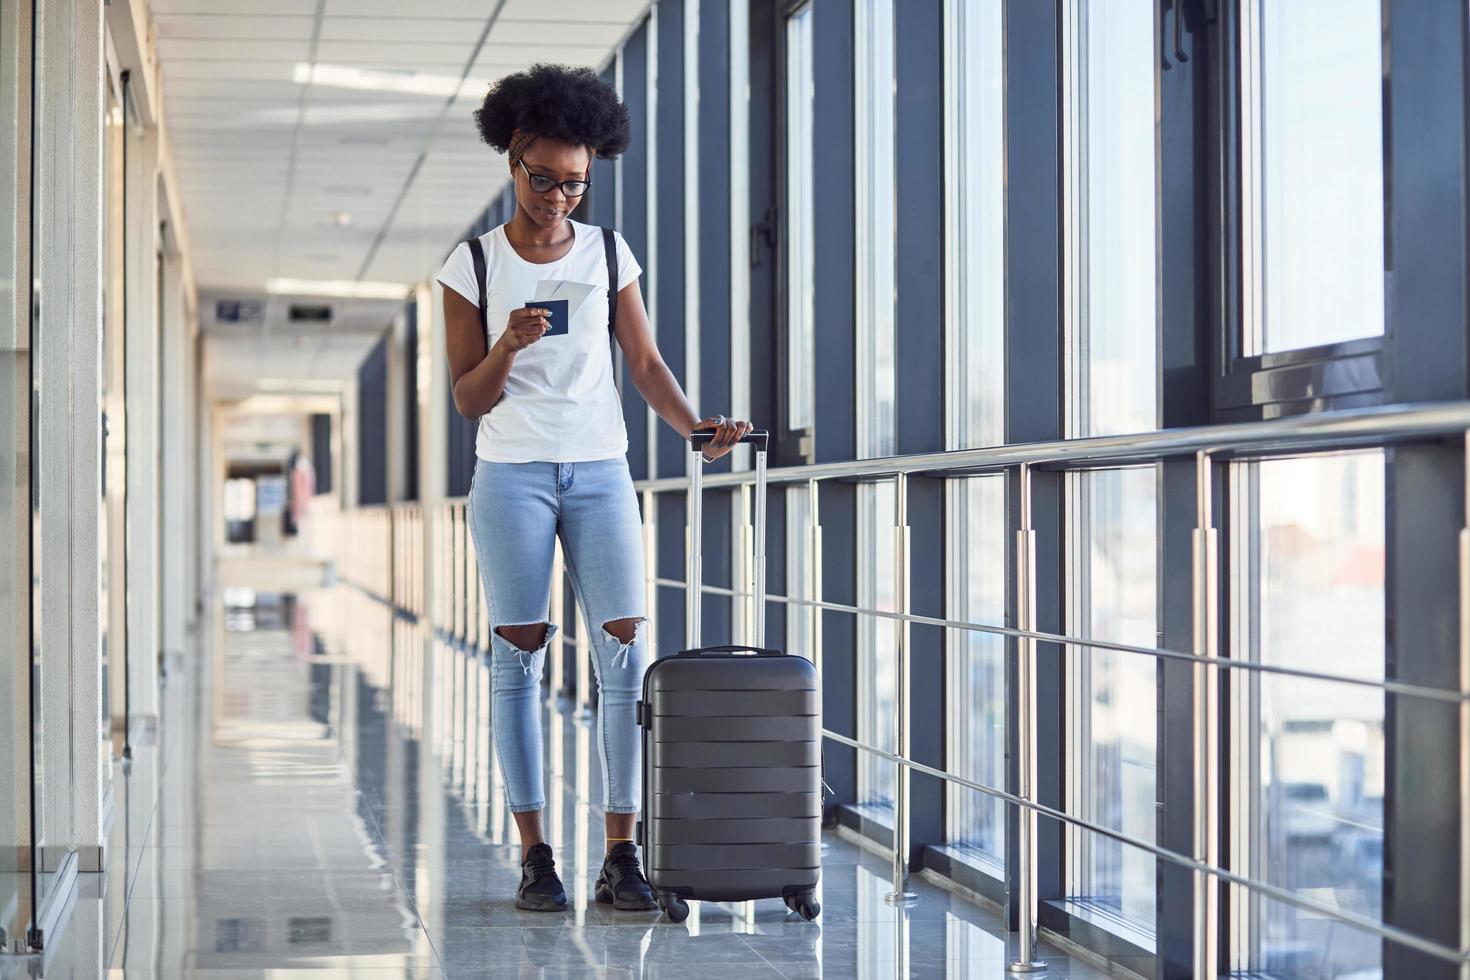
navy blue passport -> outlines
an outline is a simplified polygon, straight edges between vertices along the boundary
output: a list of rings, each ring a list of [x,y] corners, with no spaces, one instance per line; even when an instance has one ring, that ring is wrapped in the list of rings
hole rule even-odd
[[[569,300],[565,299],[555,300],[527,301],[524,306],[528,308],[547,309],[550,313],[549,319],[550,327],[543,336],[566,335],[569,331]]]

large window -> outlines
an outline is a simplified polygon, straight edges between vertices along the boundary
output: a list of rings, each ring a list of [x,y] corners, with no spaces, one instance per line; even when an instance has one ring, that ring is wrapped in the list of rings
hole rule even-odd
[[[857,264],[855,343],[857,361],[856,410],[857,455],[871,458],[891,455],[896,451],[895,324],[896,281],[895,240],[894,4],[889,0],[861,0],[855,9],[855,149]],[[893,610],[895,595],[895,492],[892,483],[862,485],[858,489],[860,523],[858,581],[860,606]],[[863,616],[859,625],[859,736],[898,751],[893,741],[896,653],[893,621]],[[859,793],[865,801],[887,805],[894,799],[894,765],[864,752],[859,775]]]
[[[954,200],[953,220],[946,222],[946,307],[948,448],[966,448],[1004,443],[1004,191],[1003,4],[998,0],[949,0],[946,6],[946,181]],[[1006,719],[1005,638],[993,634],[955,630],[947,638],[949,689],[949,754],[951,771],[991,786],[1005,786]],[[946,488],[949,550],[948,605],[950,619],[996,625],[1005,623],[1007,555],[1005,478],[989,476],[950,481]],[[1005,805],[994,798],[954,787],[948,792],[947,839],[962,853],[1000,875],[1005,853]]]
[[[32,279],[29,224],[16,206],[30,203],[31,187],[25,170],[14,165],[27,154],[27,133],[18,123],[20,116],[7,114],[0,121],[0,224],[0,303],[8,313],[0,321],[0,787],[0,904],[0,935],[24,937],[35,898],[33,878],[25,869],[34,866],[32,827],[32,735],[29,706],[32,687],[31,609],[32,445],[29,285]],[[25,71],[0,72],[0,105],[17,106],[31,97],[13,81],[29,75],[29,8],[26,3],[26,16],[17,16],[21,4],[7,4],[0,8],[0,64],[26,65]]]
[[[1385,678],[1385,460],[1382,451],[1234,464],[1231,485],[1233,603],[1230,633],[1237,659],[1380,681]],[[1239,671],[1243,695],[1235,700],[1231,756],[1235,781],[1252,791],[1235,795],[1237,833],[1231,847],[1237,870],[1377,920],[1382,913],[1384,805],[1384,696],[1375,688]],[[1380,967],[1380,941],[1321,916],[1243,892],[1237,895],[1240,968],[1299,976],[1365,975]]]
[[[1242,5],[1243,159],[1246,244],[1248,252],[1245,355],[1269,353],[1380,335],[1384,330],[1384,201],[1382,15],[1380,0],[1253,0]]]
[[[948,638],[949,662],[949,746],[951,771],[987,786],[1006,786],[1006,639],[991,633],[951,630]],[[952,543],[950,590],[951,618],[997,626],[1005,623],[1007,558],[1006,477],[986,476],[950,481],[952,517],[949,539]],[[1005,804],[1001,800],[957,787],[950,788],[947,838],[962,853],[1001,878],[1005,849]]]
[[[786,428],[793,433],[811,430],[814,422],[814,360],[815,356],[814,275],[815,242],[813,116],[813,6],[808,2],[787,18],[785,30],[785,165],[786,225],[785,229],[786,357]]]
[[[1067,666],[1070,729],[1067,743],[1069,808],[1075,815],[1144,840],[1155,839],[1156,720],[1156,662],[1147,656],[1073,645]],[[1068,625],[1071,633],[1083,637],[1143,646],[1155,644],[1157,624],[1156,510],[1156,470],[1151,467],[1089,473],[1072,481],[1069,503]],[[1150,852],[1074,828],[1069,839],[1069,894],[1083,904],[1118,917],[1127,928],[1147,937],[1153,931],[1156,862]]]
[[[1156,426],[1156,238],[1154,102],[1154,5],[1147,0],[1074,0],[1066,6],[1066,280],[1068,438],[1155,430]],[[1145,840],[1155,839],[1156,665],[1151,658],[1075,645],[1067,651],[1067,802],[1072,813]],[[1066,626],[1078,637],[1152,646],[1157,642],[1157,487],[1154,467],[1071,474],[1067,478]],[[1155,861],[1147,852],[1073,828],[1068,833],[1067,892],[1078,904],[1105,914],[1133,938],[1148,943],[1154,931]]]

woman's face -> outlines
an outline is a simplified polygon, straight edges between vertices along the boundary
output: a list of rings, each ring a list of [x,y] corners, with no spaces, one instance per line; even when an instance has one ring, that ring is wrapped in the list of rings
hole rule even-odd
[[[516,167],[514,177],[517,201],[520,207],[538,227],[549,231],[558,227],[577,206],[582,197],[568,197],[558,185],[542,192],[533,189],[528,173],[546,177],[558,182],[590,179],[590,166],[592,155],[590,148],[554,138],[540,137],[533,141]]]

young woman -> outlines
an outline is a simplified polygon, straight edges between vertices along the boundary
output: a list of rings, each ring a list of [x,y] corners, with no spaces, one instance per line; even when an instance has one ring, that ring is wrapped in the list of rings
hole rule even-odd
[[[517,205],[513,218],[481,237],[486,278],[479,283],[467,242],[455,249],[441,271],[449,366],[456,408],[479,423],[468,515],[492,624],[492,721],[497,752],[522,845],[522,878],[515,905],[525,910],[564,910],[568,902],[543,830],[544,785],[539,681],[559,628],[548,620],[554,541],[560,536],[569,575],[587,621],[600,693],[598,753],[602,769],[607,850],[594,898],[620,909],[656,909],[631,837],[639,804],[640,742],[633,712],[646,664],[644,566],[639,510],[626,460],[627,440],[609,347],[609,313],[615,311],[615,338],[626,359],[628,377],[659,416],[685,438],[693,430],[716,430],[705,458],[724,456],[751,427],[745,421],[697,416],[657,350],[638,285],[641,268],[621,236],[615,236],[617,283],[611,284],[602,232],[569,217],[589,187],[593,157],[614,158],[629,144],[629,115],[615,93],[590,70],[540,65],[497,81],[474,116],[484,143],[507,154]],[[569,329],[550,334],[550,311],[530,303],[543,280],[569,283]],[[487,330],[480,326],[480,290],[486,290]],[[579,304],[577,283],[594,287]]]

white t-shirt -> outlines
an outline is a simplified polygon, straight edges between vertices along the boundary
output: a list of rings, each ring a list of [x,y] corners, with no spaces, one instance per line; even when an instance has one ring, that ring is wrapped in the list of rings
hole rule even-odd
[[[510,312],[532,303],[538,281],[551,279],[590,284],[597,287],[571,315],[567,334],[544,337],[517,353],[505,386],[503,398],[478,422],[476,456],[491,462],[580,462],[615,458],[626,454],[628,445],[619,396],[615,386],[609,334],[606,255],[601,228],[568,219],[576,238],[565,257],[545,265],[529,262],[514,251],[500,226],[480,237],[487,267],[488,350],[505,330]],[[436,279],[478,307],[479,297],[469,245],[462,241],[447,259]],[[618,260],[619,291],[640,276],[641,268],[621,235],[615,235]]]

